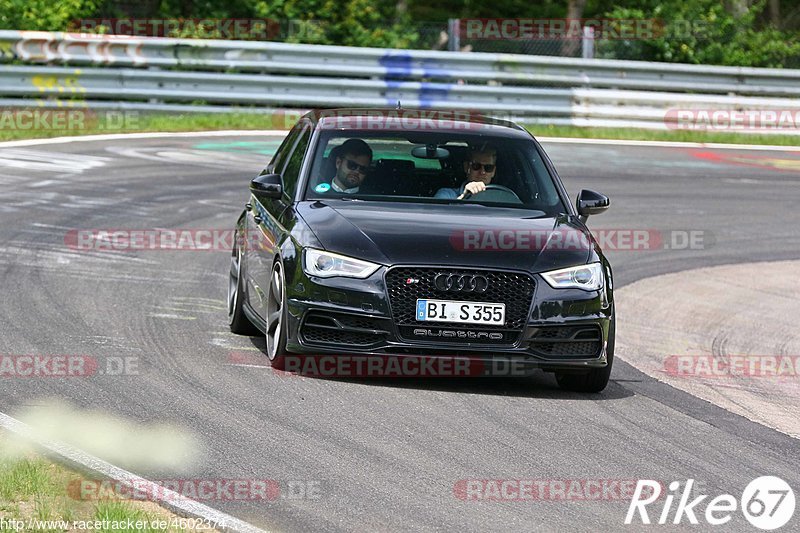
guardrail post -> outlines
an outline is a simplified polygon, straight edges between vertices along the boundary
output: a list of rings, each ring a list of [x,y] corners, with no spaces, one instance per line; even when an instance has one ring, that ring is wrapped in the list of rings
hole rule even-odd
[[[164,102],[163,101],[157,98],[149,98],[148,101],[149,104],[161,104]],[[160,71],[163,70],[159,68],[154,66],[148,66],[147,69],[149,71]]]
[[[448,51],[460,51],[460,19],[452,18],[448,20]]]
[[[582,51],[582,59],[594,59],[594,27],[590,26],[583,26]]]

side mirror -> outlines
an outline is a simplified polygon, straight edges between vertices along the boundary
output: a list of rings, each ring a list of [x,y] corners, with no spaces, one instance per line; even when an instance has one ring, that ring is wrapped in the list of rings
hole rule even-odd
[[[278,174],[265,174],[258,176],[251,181],[250,188],[251,193],[259,199],[279,199],[282,195],[282,177]]]
[[[610,205],[610,200],[607,196],[591,190],[583,189],[578,195],[576,202],[577,211],[580,216],[581,221],[585,222],[588,216],[603,213]]]

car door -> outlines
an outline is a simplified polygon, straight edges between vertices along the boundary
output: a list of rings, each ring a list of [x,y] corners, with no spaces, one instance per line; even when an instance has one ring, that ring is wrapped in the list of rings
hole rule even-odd
[[[285,214],[292,204],[301,167],[310,142],[312,127],[310,122],[304,121],[295,126],[270,163],[260,174],[281,174],[284,193],[280,199],[269,199],[259,200],[254,196],[250,197],[252,208],[247,217],[248,234],[252,236],[251,242],[256,242],[258,246],[248,246],[249,255],[247,261],[249,266],[248,291],[247,297],[251,307],[264,319],[266,315],[267,293],[274,258],[279,244],[287,232]]]

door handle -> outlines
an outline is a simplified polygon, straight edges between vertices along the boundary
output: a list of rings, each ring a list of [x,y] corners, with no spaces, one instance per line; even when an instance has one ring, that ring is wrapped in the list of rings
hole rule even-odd
[[[245,204],[246,209],[249,211],[252,209],[252,204],[249,202]]]
[[[262,219],[259,215],[255,215],[254,217],[254,221],[258,224],[262,223]]]

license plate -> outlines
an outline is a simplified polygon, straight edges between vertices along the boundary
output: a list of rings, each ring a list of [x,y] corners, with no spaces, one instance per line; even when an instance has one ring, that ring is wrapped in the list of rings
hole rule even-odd
[[[489,324],[502,325],[505,321],[505,303],[490,303],[418,299],[417,302],[416,321],[429,321],[472,324]]]

